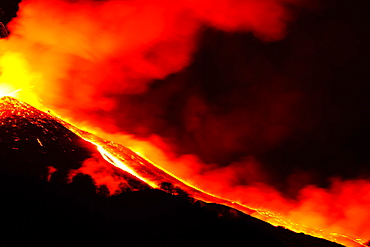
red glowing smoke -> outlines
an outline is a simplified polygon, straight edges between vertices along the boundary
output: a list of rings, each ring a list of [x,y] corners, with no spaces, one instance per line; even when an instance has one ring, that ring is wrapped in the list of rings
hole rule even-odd
[[[42,73],[43,81],[36,89],[46,105],[81,112],[104,110],[110,112],[115,106],[114,97],[123,94],[140,93],[146,91],[149,82],[154,79],[163,79],[168,75],[179,71],[189,64],[195,48],[195,43],[202,24],[207,23],[218,28],[235,31],[251,31],[268,39],[276,39],[282,37],[288,15],[282,3],[286,1],[264,1],[260,4],[255,1],[220,1],[214,4],[204,1],[185,1],[181,2],[165,1],[43,1],[34,0],[21,2],[19,18],[10,25],[11,35],[7,49],[21,51],[30,63],[34,71]],[[224,20],[230,20],[226,24]]]
[[[129,188],[128,183],[123,177],[121,170],[112,166],[108,166],[106,162],[100,157],[96,154],[95,156],[84,161],[82,165],[79,169],[71,171],[69,175],[69,182],[72,182],[73,178],[79,173],[83,174],[87,174],[92,177],[97,188],[101,188],[102,185],[106,186],[110,194],[120,193],[122,188]]]
[[[348,60],[352,53],[344,54],[324,38],[330,28],[330,22],[311,36],[309,28],[297,32],[290,40],[293,44],[288,47],[280,43],[272,43],[262,52],[265,42],[282,39],[286,33],[286,24],[292,20],[299,1],[285,0],[237,0],[135,1],[56,1],[29,0],[22,2],[18,16],[10,25],[11,36],[0,42],[0,55],[15,53],[25,63],[25,71],[33,72],[29,84],[21,90],[29,90],[36,94],[48,108],[82,126],[94,126],[98,135],[134,148],[168,170],[207,191],[253,206],[278,212],[294,221],[331,231],[355,235],[365,239],[370,237],[366,222],[370,217],[365,208],[370,204],[367,180],[334,180],[326,190],[309,184],[315,182],[315,172],[302,165],[305,161],[299,160],[294,169],[283,164],[276,166],[267,163],[282,162],[280,158],[269,153],[270,159],[265,163],[261,157],[280,145],[292,146],[291,153],[298,147],[288,143],[302,133],[314,144],[301,149],[315,148],[317,139],[321,146],[327,147],[326,137],[316,136],[311,130],[316,127],[330,130],[330,126],[321,123],[321,115],[334,109],[322,109],[319,104],[312,104],[314,98],[323,99],[328,93],[318,89],[318,84],[330,79],[332,66]],[[80,171],[95,174],[96,184],[107,184],[111,191],[117,190],[120,180],[94,160],[88,160]],[[270,185],[275,184],[280,170],[290,174],[287,183],[296,199],[287,196]],[[323,59],[318,62],[331,64],[324,72],[316,68],[315,54],[328,54],[335,47],[336,59]],[[284,55],[271,54],[270,49],[280,45]],[[352,39],[350,34],[342,36],[343,46],[348,46]],[[245,32],[250,32],[264,42],[252,42]],[[316,79],[315,74],[324,74],[322,81]],[[128,133],[143,137],[146,141],[132,137]],[[344,24],[338,32],[348,33]],[[207,34],[218,41],[207,40]],[[288,157],[295,163],[294,157]]]

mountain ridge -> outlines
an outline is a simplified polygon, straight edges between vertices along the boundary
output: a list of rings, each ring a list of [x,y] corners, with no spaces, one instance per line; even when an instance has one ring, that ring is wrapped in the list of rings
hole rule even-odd
[[[239,243],[251,246],[279,246],[284,247],[309,246],[342,246],[331,242],[273,226],[229,207],[192,200],[187,193],[169,182],[162,184],[162,190],[141,187],[140,191],[122,191],[111,197],[104,187],[97,188],[92,178],[78,173],[69,184],[67,180],[71,170],[80,168],[83,161],[91,156],[91,151],[95,146],[86,142],[78,135],[70,131],[60,120],[25,103],[12,98],[0,98],[0,169],[2,190],[0,194],[2,200],[0,220],[11,226],[6,232],[7,238],[1,240],[5,246],[25,246],[28,240],[39,246],[52,242],[61,241],[54,246],[73,246],[70,241],[83,245],[87,243],[96,246],[113,246],[123,232],[127,233],[125,241],[132,246],[155,245],[173,245],[179,241],[196,246],[212,245],[221,246],[235,245]],[[138,168],[151,169],[150,164],[127,148],[116,145],[110,149],[124,150],[123,158],[131,157],[131,163],[137,162]],[[50,182],[47,182],[48,170],[49,165],[57,169],[51,176]],[[153,170],[153,176],[159,173],[161,180],[169,177]],[[18,234],[28,237],[24,240],[17,238]],[[201,241],[197,243],[193,236],[200,237]],[[45,238],[38,237],[46,234]],[[142,238],[142,234],[149,237]]]

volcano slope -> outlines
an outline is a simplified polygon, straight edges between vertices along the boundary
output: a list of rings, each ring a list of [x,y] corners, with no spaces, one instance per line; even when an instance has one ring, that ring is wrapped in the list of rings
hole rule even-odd
[[[171,182],[162,182],[162,190],[154,189],[127,173],[116,168],[116,173],[127,181],[120,191],[110,197],[106,186],[97,187],[89,175],[78,174],[69,182],[70,171],[79,169],[84,161],[99,154],[95,146],[84,140],[64,126],[64,122],[49,114],[11,97],[2,97],[0,102],[0,220],[3,226],[0,242],[1,246],[144,246],[177,246],[181,245],[200,246],[271,246],[288,247],[299,246],[306,247],[342,246],[331,242],[302,234],[295,233],[280,227],[275,227],[226,206],[195,201],[184,192],[174,186]],[[107,162],[106,166],[113,166]]]

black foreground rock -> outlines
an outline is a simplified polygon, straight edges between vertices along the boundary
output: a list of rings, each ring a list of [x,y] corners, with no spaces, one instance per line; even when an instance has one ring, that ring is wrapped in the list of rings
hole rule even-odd
[[[273,226],[225,206],[193,201],[182,192],[178,197],[160,190],[146,189],[138,191],[127,191],[108,197],[104,187],[97,191],[91,178],[86,175],[77,175],[70,184],[65,182],[70,169],[78,169],[86,158],[90,158],[95,151],[93,146],[87,143],[66,128],[55,118],[48,114],[12,98],[0,98],[0,221],[3,227],[0,242],[0,246],[208,246],[232,246],[321,247],[342,246],[331,242],[302,234],[298,234],[282,228]],[[51,182],[47,182],[50,165],[58,170],[51,177]]]

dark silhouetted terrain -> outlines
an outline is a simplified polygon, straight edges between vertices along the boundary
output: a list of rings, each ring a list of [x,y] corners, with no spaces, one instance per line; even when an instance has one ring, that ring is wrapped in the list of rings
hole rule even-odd
[[[79,174],[74,177],[71,183],[67,183],[68,172],[72,169],[78,169],[86,158],[90,158],[96,149],[63,126],[57,119],[48,114],[12,98],[4,97],[0,103],[0,187],[0,221],[3,226],[0,246],[173,246],[238,246],[279,246],[283,247],[298,246],[341,246],[330,242],[302,234],[298,234],[282,228],[273,226],[225,206],[204,203],[200,201],[195,202],[184,193],[180,193],[176,196],[166,192],[147,188],[139,191],[127,191],[108,197],[108,191],[103,187],[97,190],[91,178],[86,175]],[[50,165],[58,170],[49,175],[51,179],[47,181]],[[163,184],[163,189],[171,190],[171,183]],[[123,171],[122,176],[128,176]]]

